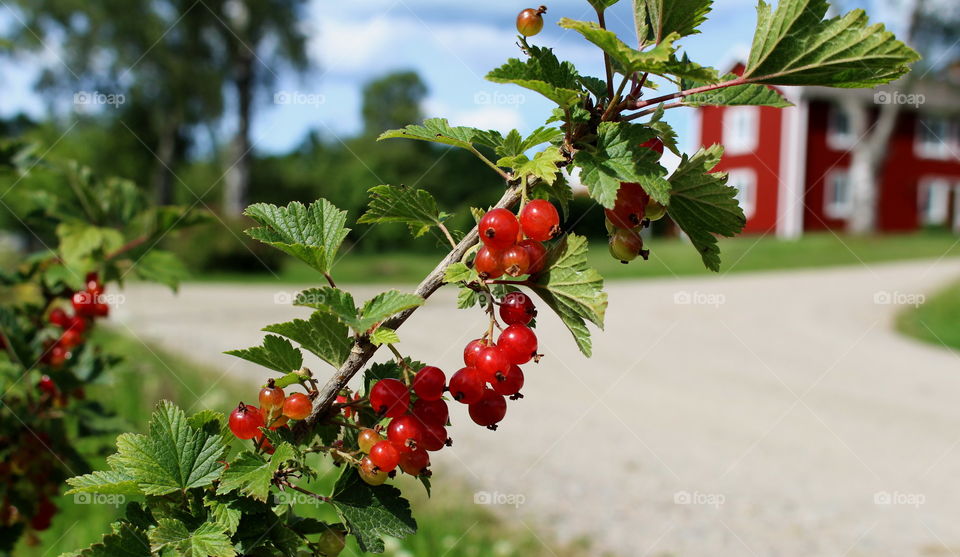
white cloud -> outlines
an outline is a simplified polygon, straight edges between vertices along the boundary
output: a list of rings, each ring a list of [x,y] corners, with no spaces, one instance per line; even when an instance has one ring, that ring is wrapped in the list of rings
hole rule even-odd
[[[442,115],[453,125],[467,126],[482,129],[491,129],[506,133],[513,129],[523,127],[523,117],[517,106],[500,106],[492,105],[458,110],[445,102],[435,98],[425,100],[423,107],[424,113],[430,115]]]

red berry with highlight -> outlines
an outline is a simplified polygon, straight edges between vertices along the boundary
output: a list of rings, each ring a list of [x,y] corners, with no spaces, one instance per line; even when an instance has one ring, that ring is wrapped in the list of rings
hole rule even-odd
[[[446,377],[442,370],[433,366],[426,366],[419,371],[415,376],[413,382],[413,389],[415,393],[420,399],[429,400],[439,400],[443,395],[445,389]]]
[[[476,367],[483,381],[491,383],[495,382],[499,376],[505,375],[509,368],[511,362],[507,354],[503,352],[499,346],[491,346],[483,349],[478,357]]]
[[[274,387],[263,387],[259,393],[259,397],[260,407],[265,411],[269,412],[275,408],[284,406],[285,394],[282,388]]]
[[[621,182],[613,209],[604,209],[607,217],[616,228],[631,229],[641,225],[644,218],[646,206],[648,201],[648,196],[641,186],[636,183]]]
[[[370,403],[375,413],[382,416],[394,418],[404,415],[408,409],[410,401],[410,396],[408,388],[401,381],[391,378],[379,380],[372,388],[369,397]]]
[[[527,251],[529,261],[528,274],[532,275],[540,272],[545,268],[547,261],[547,248],[541,243],[533,240],[527,239],[517,243]]]
[[[511,365],[511,367],[502,379],[499,378],[492,386],[496,393],[505,396],[511,396],[517,394],[522,389],[524,382],[524,376],[520,367],[516,365]]]
[[[60,308],[56,308],[51,311],[49,317],[49,321],[53,324],[58,326],[62,328],[68,328],[71,324],[72,320],[70,316],[68,316],[64,310]]]
[[[530,239],[542,242],[555,237],[560,231],[559,222],[560,224],[559,214],[553,204],[543,199],[535,199],[525,205],[520,216],[520,221],[523,232]]]
[[[380,441],[372,447],[369,454],[369,458],[375,466],[384,472],[388,473],[396,468],[397,464],[399,463],[400,453],[397,447],[389,441]]]
[[[411,413],[417,420],[426,425],[446,425],[449,417],[449,410],[446,402],[442,400],[427,400],[421,398],[414,402]]]
[[[504,296],[499,307],[499,314],[502,320],[508,325],[519,324],[527,325],[537,314],[534,304],[531,298],[522,292],[510,292]]]
[[[494,250],[503,250],[515,244],[520,229],[520,225],[515,215],[507,209],[497,208],[486,213],[481,219],[478,225],[479,236],[484,245]]]
[[[466,367],[461,369],[452,376],[449,383],[449,391],[453,398],[459,402],[465,404],[470,404],[477,401],[482,397],[484,388],[484,380],[478,370],[473,367]]]
[[[516,277],[527,274],[530,266],[529,253],[523,246],[515,245],[506,249],[501,255],[500,261],[505,273],[513,277]]]
[[[506,402],[503,396],[498,394],[491,389],[486,389],[478,402],[474,403],[469,406],[469,413],[472,420],[479,425],[492,429],[496,429],[495,425],[503,419],[506,413]]]
[[[463,356],[464,362],[467,367],[475,367],[476,365],[477,359],[481,351],[490,344],[482,339],[474,339],[465,347]]]
[[[504,355],[511,363],[519,365],[526,363],[536,356],[538,346],[536,334],[529,327],[519,324],[514,324],[503,330],[498,338],[497,346],[500,348]]]
[[[230,414],[229,421],[229,426],[234,435],[240,439],[246,440],[255,438],[261,433],[259,428],[265,426],[263,415],[257,407],[245,405],[241,402],[235,410]]]
[[[447,443],[448,438],[445,426],[427,424],[424,428],[424,432],[422,442],[422,449],[433,452],[441,450]]]
[[[312,408],[312,402],[309,397],[302,393],[294,393],[285,398],[282,413],[289,418],[297,420],[303,419],[310,415]]]
[[[516,25],[518,32],[527,37],[537,35],[542,29],[544,24],[542,14],[546,12],[546,7],[542,6],[538,9],[529,8],[521,11],[517,16]]]
[[[501,253],[492,250],[483,245],[478,251],[474,261],[474,266],[481,278],[486,279],[495,279],[501,277],[504,273],[504,268],[502,262]]]
[[[424,425],[415,417],[409,414],[393,419],[388,427],[388,440],[395,445],[400,452],[408,452],[416,449],[422,440]]]
[[[383,440],[382,436],[374,430],[369,428],[367,428],[360,431],[357,440],[359,449],[365,453],[369,453],[372,447]]]
[[[413,476],[419,476],[430,464],[430,458],[425,449],[419,449],[406,453],[402,453],[399,462],[399,466],[403,472]]]
[[[53,380],[47,375],[43,375],[39,381],[37,385],[40,390],[45,393],[51,396],[55,395],[57,391],[57,388]]]

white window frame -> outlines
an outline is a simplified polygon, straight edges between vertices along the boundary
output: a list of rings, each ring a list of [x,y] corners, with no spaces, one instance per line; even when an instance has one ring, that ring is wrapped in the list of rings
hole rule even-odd
[[[955,187],[954,183],[950,178],[938,176],[930,176],[920,179],[918,190],[918,210],[921,222],[925,226],[947,226],[950,212],[950,193]],[[928,202],[934,194],[938,197],[937,202]]]
[[[746,219],[751,219],[754,215],[756,210],[757,188],[757,175],[755,170],[751,168],[743,167],[741,168],[727,169],[728,179],[727,184],[736,188],[738,192],[736,198],[744,213]],[[736,184],[742,184],[747,187],[740,187]]]
[[[853,129],[853,119],[844,106],[835,104],[830,106],[828,114],[827,137],[827,144],[832,150],[841,151],[849,151],[854,147],[857,141],[857,136]],[[842,132],[835,127],[835,119],[839,114],[843,114],[848,119],[848,131]]]
[[[957,126],[955,122],[951,122],[948,118],[935,116],[925,117],[918,115],[916,123],[914,142],[914,153],[919,158],[937,160],[946,160],[957,157]],[[923,140],[928,132],[936,136],[936,131],[930,125],[931,121],[944,124],[946,128],[945,137],[938,137],[939,141],[929,143]]]
[[[850,182],[850,173],[848,169],[836,169],[826,174],[824,185],[824,213],[828,218],[835,219],[844,219],[849,218],[852,213],[853,205],[852,186]],[[847,198],[844,202],[838,203],[834,200],[835,196],[835,180],[839,178],[845,178],[847,182]]]
[[[759,108],[754,106],[735,106],[724,109],[722,141],[726,154],[743,154],[756,152],[759,140],[760,116]]]

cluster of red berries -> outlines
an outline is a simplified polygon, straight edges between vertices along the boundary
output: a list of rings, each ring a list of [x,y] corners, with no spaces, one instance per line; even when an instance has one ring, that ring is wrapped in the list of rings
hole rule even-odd
[[[274,430],[287,426],[288,420],[301,420],[309,416],[312,410],[312,400],[308,395],[301,393],[293,393],[287,396],[282,388],[275,386],[272,378],[266,386],[261,389],[258,396],[260,407],[246,405],[241,401],[229,416],[229,428],[236,437],[243,440],[253,439],[261,449],[272,454],[273,449],[268,440],[264,438],[261,428],[266,428]]]
[[[547,261],[547,249],[542,243],[556,236],[560,231],[560,219],[556,208],[546,200],[537,199],[526,203],[521,212],[519,218],[507,209],[499,208],[489,211],[483,216],[478,224],[479,237],[483,244],[475,256],[474,265],[482,279],[494,279],[506,274],[514,277],[541,272]]]
[[[109,316],[109,306],[105,303],[103,298],[104,288],[96,273],[89,273],[86,278],[86,286],[84,290],[74,292],[71,299],[73,311],[73,315],[69,315],[60,307],[53,308],[48,319],[50,323],[64,330],[58,339],[47,344],[42,361],[50,366],[58,367],[71,357],[71,350],[84,342],[84,335],[87,331],[90,324],[94,319]]]
[[[384,439],[377,428],[361,430],[358,440],[360,450],[368,455],[360,461],[360,475],[368,483],[379,486],[398,467],[404,472],[415,476],[423,474],[430,463],[429,452],[440,450],[451,443],[447,436],[446,427],[449,422],[449,409],[443,397],[446,392],[457,402],[467,405],[470,418],[477,424],[494,430],[505,416],[507,407],[506,398],[517,399],[523,397],[519,393],[525,381],[520,365],[538,358],[536,334],[526,325],[537,315],[534,305],[528,296],[520,292],[513,292],[506,295],[500,304],[500,317],[507,325],[495,343],[485,338],[473,340],[466,347],[463,355],[465,366],[453,374],[448,381],[443,371],[433,366],[425,366],[415,374],[409,387],[401,380],[390,378],[380,380],[371,388],[369,402],[376,415],[392,419],[386,427],[387,435]]]
[[[644,227],[648,226],[650,221],[660,219],[665,213],[665,208],[650,197],[639,183],[621,182],[613,209],[605,209],[607,229],[610,234],[609,243],[609,250],[612,256],[625,264],[639,256],[646,260],[649,256],[649,250],[644,249],[640,231]],[[640,145],[663,155],[664,143],[657,137]]]
[[[0,463],[0,490],[5,493],[0,509],[0,527],[9,527],[21,522],[27,523],[32,530],[41,531],[49,528],[53,517],[59,510],[50,498],[57,496],[60,480],[54,479],[62,473],[60,469],[62,465],[48,448],[56,445],[48,432],[23,429],[17,437],[3,437],[0,441],[17,448]],[[37,493],[37,502],[29,517],[14,504],[6,494],[14,494],[18,485],[28,484],[33,486]]]

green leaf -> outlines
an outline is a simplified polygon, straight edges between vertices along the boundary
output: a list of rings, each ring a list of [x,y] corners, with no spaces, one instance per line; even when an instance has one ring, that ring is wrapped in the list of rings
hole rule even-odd
[[[233,350],[224,353],[241,358],[282,373],[286,373],[299,370],[303,364],[303,357],[301,351],[293,346],[288,340],[272,335],[267,335],[264,339],[262,346]]]
[[[727,175],[721,172],[710,173],[722,157],[723,149],[720,145],[714,145],[707,149],[701,149],[691,159],[684,155],[679,166],[670,178],[672,189],[671,201],[667,207],[668,214],[687,235],[701,256],[706,268],[719,272],[720,262],[719,249],[715,235],[734,236],[742,230],[746,221],[742,210],[736,200],[737,189],[726,185]]]
[[[511,157],[523,154],[530,149],[544,143],[557,141],[563,137],[563,133],[560,129],[552,127],[539,127],[524,139],[517,130],[511,130],[500,145],[496,149],[496,153],[502,157]]]
[[[117,438],[118,452],[107,460],[115,470],[132,478],[146,495],[161,495],[209,485],[220,475],[224,466],[216,461],[222,459],[228,448],[221,437],[208,434],[191,427],[183,411],[169,401],[161,401],[151,419],[148,435],[134,434],[122,434]]]
[[[385,327],[379,327],[371,334],[370,339],[371,343],[378,346],[385,344],[395,344],[400,342],[399,336],[395,330]]]
[[[258,222],[262,226],[245,231],[252,237],[300,259],[321,273],[328,273],[333,266],[338,251],[349,230],[345,228],[347,212],[340,210],[326,199],[321,199],[311,205],[305,206],[298,202],[293,202],[283,208],[268,204],[256,204],[247,208],[244,213]]]
[[[237,531],[243,512],[239,504],[237,499],[217,498],[219,499],[206,498],[203,505],[210,509],[210,513],[213,520],[223,526],[226,532],[231,535]]]
[[[359,332],[365,332],[378,323],[395,314],[422,305],[425,301],[422,297],[412,294],[401,292],[397,290],[391,290],[379,294],[364,304],[360,311],[360,318],[353,328]]]
[[[393,138],[404,138],[438,143],[471,150],[475,149],[474,144],[484,145],[494,147],[502,141],[499,132],[491,130],[485,131],[463,126],[450,126],[446,119],[432,118],[424,121],[422,125],[409,125],[402,129],[390,130],[383,133],[378,137],[378,141]]]
[[[410,188],[402,185],[398,187],[387,185],[381,185],[370,188],[371,200],[367,212],[359,218],[358,223],[399,223],[406,224],[415,238],[424,235],[431,227],[439,225],[450,216],[440,212],[433,196],[425,190]]]
[[[382,553],[385,549],[382,537],[387,536],[401,539],[416,532],[417,525],[411,513],[409,502],[404,499],[398,489],[390,485],[370,486],[363,482],[355,468],[346,466],[334,487],[330,502],[336,509],[348,532],[356,537],[361,550],[365,552]]]
[[[297,294],[293,305],[309,307],[332,314],[345,323],[349,324],[355,322],[359,312],[353,297],[349,292],[328,286],[306,289]]]
[[[217,522],[204,522],[196,530],[190,531],[184,523],[178,520],[169,518],[159,518],[157,527],[150,532],[149,538],[152,550],[156,552],[172,548],[185,557],[234,557],[236,553],[223,525]]]
[[[742,105],[765,106],[784,108],[793,105],[780,92],[766,85],[754,84],[745,84],[718,89],[711,91],[689,95],[683,98],[683,104],[695,107],[705,106],[727,106]],[[708,83],[693,81],[684,81],[682,88],[686,90],[706,85]],[[722,82],[738,79],[737,75],[729,74],[723,77]]]
[[[634,182],[641,183],[648,194],[657,201],[666,205],[670,197],[670,185],[664,178],[667,171],[659,163],[659,156],[655,151],[639,146],[657,135],[648,127],[623,123],[603,122],[599,127],[596,147],[579,150],[574,158],[574,164],[581,168],[580,179],[587,187],[592,198],[607,208],[613,208],[621,182]]]
[[[120,494],[134,496],[143,494],[133,477],[122,472],[111,470],[106,471],[95,471],[89,474],[68,478],[67,482],[72,488],[66,492],[67,495],[79,493]]]
[[[536,293],[554,310],[573,335],[581,351],[587,356],[591,356],[591,341],[585,321],[590,321],[602,329],[607,302],[607,294],[603,290],[603,279],[597,271],[589,267],[587,263],[588,241],[584,237],[571,234],[562,239],[551,248],[546,271],[537,276],[531,286]]]
[[[469,282],[475,275],[472,269],[462,262],[457,262],[449,265],[444,272],[444,283]]]
[[[92,257],[100,258],[120,248],[124,242],[123,236],[118,230],[77,223],[64,223],[57,226],[56,232],[60,242],[59,251],[63,260],[68,267],[88,268],[93,266]]]
[[[127,522],[121,521],[111,524],[112,532],[103,536],[100,542],[96,542],[87,548],[75,553],[64,553],[61,557],[69,556],[82,557],[151,557],[150,544],[146,533]]]
[[[651,42],[658,43],[665,37],[674,33],[681,37],[699,33],[698,27],[704,22],[712,6],[712,0],[634,0],[635,21],[637,29],[637,35],[644,42]]]
[[[596,22],[578,21],[563,17],[558,23],[561,27],[577,31],[589,41],[602,49],[616,63],[618,71],[625,75],[631,75],[636,72],[648,72],[656,74],[665,74],[674,48],[672,44],[679,36],[675,34],[671,34],[653,48],[646,51],[639,51],[627,45],[612,32],[602,28]]]
[[[132,268],[136,276],[142,279],[159,283],[167,286],[176,291],[181,281],[189,277],[190,273],[180,259],[172,252],[153,249],[136,261]]]
[[[346,361],[353,344],[346,326],[332,314],[320,310],[312,314],[309,320],[296,319],[292,321],[263,327],[263,331],[277,334],[289,338],[330,364],[335,367],[339,367]]]
[[[601,12],[619,2],[621,0],[587,0],[596,10]]]
[[[533,159],[529,159],[524,154],[499,159],[496,164],[501,167],[512,168],[514,176],[535,176],[548,184],[553,184],[559,172],[558,164],[565,159],[558,147],[551,146],[535,154]]]
[[[578,102],[583,96],[583,90],[576,70],[572,63],[559,61],[550,49],[531,46],[529,50],[530,57],[525,61],[513,58],[508,60],[506,64],[488,73],[486,79],[498,83],[512,83],[539,93],[564,108],[569,108]]]
[[[753,82],[775,85],[818,85],[838,87],[871,87],[892,81],[909,72],[909,65],[920,58],[918,53],[897,39],[880,24],[870,25],[864,10],[854,10],[842,16],[824,20],[828,7],[827,0],[780,0],[775,11],[765,1],[760,0],[757,7],[758,23],[748,63],[742,76]]]
[[[276,471],[286,462],[294,458],[294,448],[286,442],[275,447],[275,451],[268,460],[261,455],[248,451],[241,452],[223,473],[217,493],[221,495],[237,490],[242,494],[260,501],[266,501],[270,491],[271,482]]]
[[[360,334],[364,334],[383,320],[397,313],[423,304],[425,300],[419,296],[394,290],[383,292],[366,302],[363,307],[358,310],[351,295],[343,291],[329,287],[323,287],[305,290],[298,295],[295,304],[314,308],[334,316]]]

